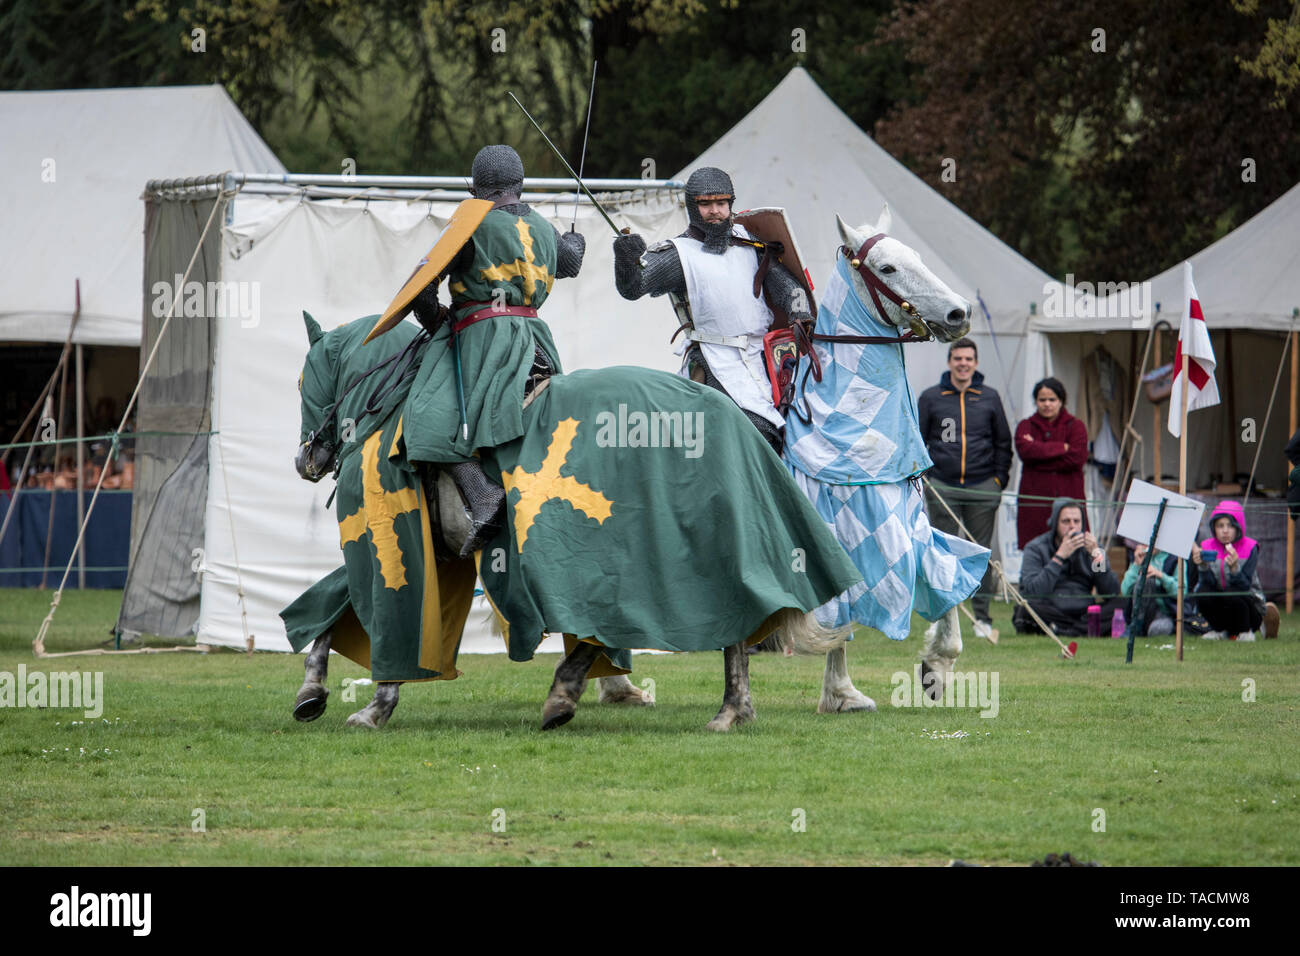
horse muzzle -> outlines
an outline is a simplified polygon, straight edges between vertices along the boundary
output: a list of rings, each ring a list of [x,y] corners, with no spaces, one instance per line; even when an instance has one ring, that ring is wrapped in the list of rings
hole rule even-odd
[[[337,454],[337,449],[328,440],[320,439],[313,433],[300,447],[295,458],[295,467],[300,477],[314,483],[332,472]]]

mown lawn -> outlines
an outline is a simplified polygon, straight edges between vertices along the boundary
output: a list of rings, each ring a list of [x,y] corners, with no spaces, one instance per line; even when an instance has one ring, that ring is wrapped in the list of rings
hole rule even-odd
[[[1057,851],[1108,864],[1300,864],[1300,714],[1300,615],[1284,616],[1282,639],[1246,645],[1191,640],[1181,666],[1161,640],[1139,640],[1134,665],[1124,665],[1122,640],[1081,640],[1079,661],[1066,663],[1047,639],[1011,635],[1007,607],[994,605],[1003,640],[997,648],[967,635],[960,669],[998,674],[998,715],[981,719],[978,709],[891,707],[891,674],[911,669],[920,636],[898,645],[865,633],[849,648],[853,679],[881,705],[878,713],[826,718],[815,714],[822,661],[761,655],[750,660],[758,722],[721,737],[703,729],[721,701],[721,654],[637,656],[634,680],[653,679],[659,702],[651,711],[596,705],[594,689],[572,724],[540,733],[538,715],[556,658],[514,665],[500,655],[463,657],[460,681],[408,687],[390,725],[378,733],[347,729],[342,720],[374,690],[360,687],[356,704],[343,701],[342,679],[365,674],[345,659],[331,661],[330,708],[317,723],[299,725],[290,716],[303,658],[229,652],[33,659],[29,643],[48,608],[49,592],[0,590],[0,671],[103,671],[105,708],[93,721],[77,710],[0,708],[0,865],[476,864],[943,864],[952,859],[1018,865]],[[120,601],[118,592],[67,592],[47,648],[92,647],[106,638]],[[1253,681],[1255,701],[1243,701],[1243,681]]]

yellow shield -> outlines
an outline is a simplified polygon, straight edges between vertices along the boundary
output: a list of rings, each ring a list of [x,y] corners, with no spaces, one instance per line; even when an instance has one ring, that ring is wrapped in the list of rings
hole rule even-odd
[[[441,277],[444,270],[465,244],[493,206],[493,201],[470,198],[461,202],[429,253],[420,261],[411,276],[394,298],[365,340],[366,343],[400,323],[411,310],[414,299],[428,285]]]

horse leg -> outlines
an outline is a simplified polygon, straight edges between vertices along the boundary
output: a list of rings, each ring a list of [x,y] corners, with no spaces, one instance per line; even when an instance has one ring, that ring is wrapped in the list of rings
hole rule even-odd
[[[876,712],[876,706],[874,701],[857,690],[848,675],[846,657],[846,647],[842,645],[827,654],[821,698],[817,709],[818,713],[841,713],[857,711]]]
[[[920,666],[921,683],[931,700],[942,700],[945,685],[951,681],[955,663],[962,649],[958,608],[954,607],[937,622],[935,633],[927,638],[923,647]]]
[[[297,694],[293,715],[296,720],[304,722],[315,720],[325,712],[329,690],[323,685],[327,675],[328,659],[332,637],[332,630],[327,630],[315,640],[306,657],[304,682]]]
[[[543,708],[542,730],[549,730],[561,726],[571,720],[576,711],[577,704],[587,684],[587,673],[600,651],[600,646],[580,641],[574,649],[557,667],[551,688]]]
[[[708,729],[720,732],[729,731],[733,726],[753,721],[756,715],[749,694],[748,654],[744,641],[725,648],[724,653],[725,688],[723,705],[715,718],[707,724]]]
[[[363,709],[349,716],[346,722],[347,726],[377,729],[385,725],[393,712],[398,702],[401,682],[384,681],[378,683],[374,697]]]
[[[599,678],[600,693],[599,698],[599,703],[624,703],[634,705],[652,706],[655,702],[653,694],[647,689],[637,688],[626,675]]]

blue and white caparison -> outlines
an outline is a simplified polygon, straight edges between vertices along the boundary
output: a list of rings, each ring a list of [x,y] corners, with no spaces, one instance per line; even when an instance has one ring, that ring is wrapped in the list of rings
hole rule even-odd
[[[902,345],[816,341],[814,345],[823,372],[820,380],[801,374],[792,412],[787,416],[784,459],[792,475],[863,574],[864,582],[815,611],[821,626],[840,627],[853,623],[874,627],[894,641],[908,637],[913,609],[928,621],[947,621],[931,633],[922,654],[922,673],[940,672],[932,691],[940,693],[961,648],[956,606],[977,590],[991,553],[977,544],[932,528],[915,480],[933,465],[920,434],[915,406],[906,378]],[[876,225],[853,229],[838,221],[848,255],[841,256],[819,304],[816,332],[820,335],[897,337],[908,328],[941,341],[953,342],[969,331],[970,306],[924,266],[913,249],[883,234],[890,228],[887,207]],[[829,659],[821,710],[874,709],[874,704],[856,691],[843,673],[845,691],[837,707]],[[872,273],[876,290],[886,285],[893,293],[886,302],[874,296],[856,263]]]

